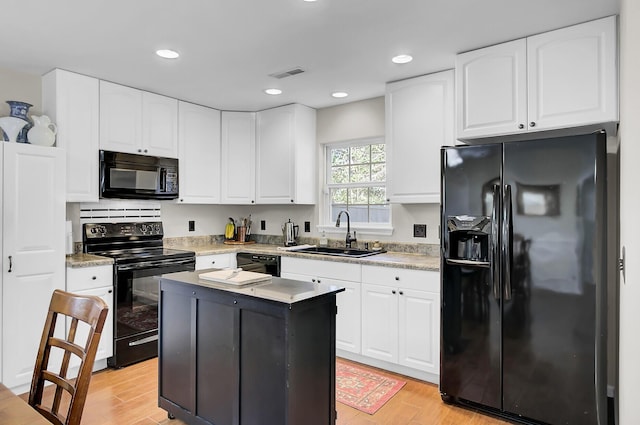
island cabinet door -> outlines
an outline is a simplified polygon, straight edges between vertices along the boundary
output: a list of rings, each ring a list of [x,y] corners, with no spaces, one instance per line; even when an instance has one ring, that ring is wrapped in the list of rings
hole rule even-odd
[[[160,348],[159,353],[160,373],[159,404],[173,416],[184,419],[196,417],[203,423],[239,425],[238,409],[239,375],[238,367],[239,327],[240,311],[233,305],[233,299],[227,296],[215,297],[213,292],[200,289],[195,291],[187,285],[175,285],[163,280],[161,289],[160,328]]]

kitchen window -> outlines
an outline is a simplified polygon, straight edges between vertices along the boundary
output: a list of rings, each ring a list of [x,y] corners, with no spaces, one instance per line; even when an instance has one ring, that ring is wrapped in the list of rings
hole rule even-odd
[[[335,222],[340,211],[345,210],[349,211],[352,228],[368,233],[383,234],[382,230],[390,228],[391,220],[391,209],[386,198],[386,157],[384,141],[381,137],[346,143],[329,144],[325,146],[326,159],[325,192],[324,214],[326,227],[322,226],[322,230],[328,231],[335,230]]]

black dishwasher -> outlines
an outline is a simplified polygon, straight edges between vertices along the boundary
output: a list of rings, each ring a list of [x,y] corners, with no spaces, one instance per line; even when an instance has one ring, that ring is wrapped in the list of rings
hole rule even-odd
[[[281,269],[280,255],[260,254],[239,252],[236,257],[237,261],[237,267],[246,271],[250,271],[269,274],[273,276],[279,277]]]

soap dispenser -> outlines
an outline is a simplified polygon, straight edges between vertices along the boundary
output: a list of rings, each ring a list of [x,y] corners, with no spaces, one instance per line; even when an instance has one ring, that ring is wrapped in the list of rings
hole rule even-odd
[[[323,246],[328,246],[328,240],[325,234],[325,231],[323,231],[322,234],[321,239],[320,237],[319,245],[325,247]]]

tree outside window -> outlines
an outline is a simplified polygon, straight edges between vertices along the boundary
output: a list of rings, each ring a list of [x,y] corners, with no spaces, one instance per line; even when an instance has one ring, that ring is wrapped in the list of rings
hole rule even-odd
[[[340,211],[345,209],[349,212],[352,222],[365,223],[379,223],[386,224],[390,223],[390,208],[386,199],[386,156],[384,143],[355,144],[327,147],[327,161],[328,167],[327,184],[329,191],[330,221],[335,221]]]

